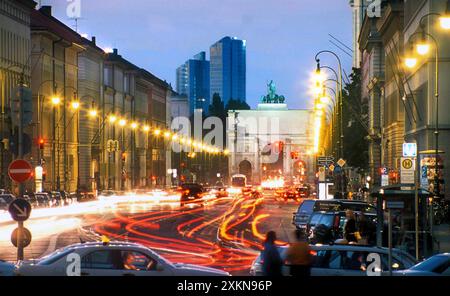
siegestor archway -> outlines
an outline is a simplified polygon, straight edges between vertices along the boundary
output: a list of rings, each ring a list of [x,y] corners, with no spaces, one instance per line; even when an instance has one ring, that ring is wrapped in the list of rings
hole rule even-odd
[[[243,160],[239,165],[239,173],[244,175],[247,177],[247,181],[250,182],[251,182],[252,178],[252,164],[247,160]]]

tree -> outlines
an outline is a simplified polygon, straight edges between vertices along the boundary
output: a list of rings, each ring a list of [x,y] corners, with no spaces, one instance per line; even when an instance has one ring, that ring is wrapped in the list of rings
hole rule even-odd
[[[233,110],[249,110],[251,109],[249,105],[244,101],[238,100],[230,99],[226,107],[226,111]]]
[[[368,133],[368,103],[361,99],[362,88],[361,79],[361,70],[354,68],[352,73],[350,76],[350,83],[346,85],[343,95],[343,117],[344,139],[344,156],[349,166],[363,170],[367,170],[369,165],[368,140],[367,141]]]

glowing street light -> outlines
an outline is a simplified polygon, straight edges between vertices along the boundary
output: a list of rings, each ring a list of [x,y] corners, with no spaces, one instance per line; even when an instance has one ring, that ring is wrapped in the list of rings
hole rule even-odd
[[[157,129],[154,131],[154,135],[157,136],[159,136],[161,134],[161,130]]]
[[[80,103],[77,101],[73,101],[71,104],[71,108],[74,110],[78,110],[80,107]]]
[[[170,138],[171,134],[170,132],[165,132],[164,135],[165,138]]]
[[[119,124],[122,128],[123,127],[126,125],[127,121],[125,119],[121,119],[119,122]]]
[[[409,58],[405,58],[405,66],[410,69],[414,68],[417,64],[418,62],[417,58],[413,57],[407,57]]]
[[[55,96],[56,97],[52,97],[51,100],[53,106],[59,105],[61,103],[61,99],[60,98]]]
[[[446,14],[440,17],[439,19],[441,28],[445,30],[450,30],[450,14],[446,13]]]
[[[117,117],[114,115],[110,115],[109,118],[109,122],[111,123],[115,123],[117,121]]]
[[[133,129],[137,129],[138,125],[136,122],[134,122],[131,124],[131,128]]]
[[[430,50],[431,45],[425,42],[422,42],[416,45],[416,50],[419,55],[424,56],[428,54]]]
[[[149,132],[150,130],[150,126],[146,125],[143,127],[143,131],[145,132]]]
[[[89,116],[92,118],[94,118],[98,116],[98,111],[94,109],[91,109],[89,112]]]

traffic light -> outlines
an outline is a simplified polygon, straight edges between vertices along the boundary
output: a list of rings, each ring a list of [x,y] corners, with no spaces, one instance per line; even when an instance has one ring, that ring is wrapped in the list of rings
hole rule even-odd
[[[39,148],[40,150],[44,150],[45,144],[45,140],[43,138],[39,138],[38,141]]]
[[[121,156],[122,158],[122,162],[125,162],[126,160],[126,156],[127,156],[126,152],[123,152]]]

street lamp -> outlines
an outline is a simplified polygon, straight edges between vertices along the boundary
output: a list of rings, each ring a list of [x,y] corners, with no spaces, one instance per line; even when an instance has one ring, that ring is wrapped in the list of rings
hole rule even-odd
[[[61,101],[60,97],[55,96],[51,98],[51,102],[53,106],[56,106],[60,104],[61,102]]]
[[[421,31],[416,33],[412,34],[410,38],[410,43],[413,38],[419,35],[421,36],[420,43],[416,45],[416,49],[419,54],[423,55],[427,54],[431,46],[426,40],[426,36],[434,43],[435,51],[435,85],[434,87],[436,103],[435,108],[435,149],[435,186],[434,190],[436,195],[439,195],[440,192],[439,187],[439,165],[438,161],[439,153],[439,91],[439,44],[436,38],[431,34],[425,32],[425,27],[424,22],[425,18],[432,16],[438,16],[443,17],[439,14],[432,13],[422,16],[420,21],[420,25]],[[409,59],[411,64],[409,65],[413,65],[413,58],[406,58]],[[408,66],[409,68],[414,68]],[[416,63],[417,65],[417,58]]]

